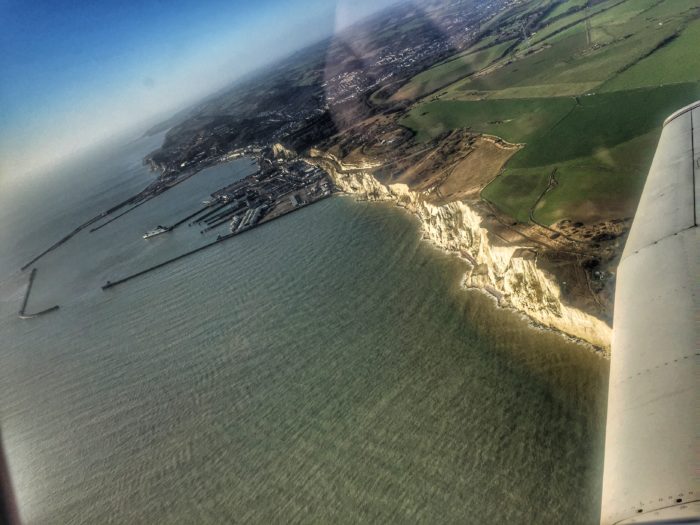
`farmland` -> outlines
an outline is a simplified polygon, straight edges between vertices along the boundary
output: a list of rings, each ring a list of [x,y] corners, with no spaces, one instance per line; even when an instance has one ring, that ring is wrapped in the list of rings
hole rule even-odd
[[[480,101],[468,101],[438,100],[419,105],[411,111],[402,123],[415,130],[419,141],[432,139],[449,130],[461,128],[469,128],[473,131],[496,135],[507,141],[515,143],[527,142],[540,132],[553,126],[575,107],[575,102],[572,98],[564,97],[554,98],[500,99]]]
[[[273,68],[209,100],[167,134],[163,147],[149,156],[147,162],[170,175],[209,164],[228,152],[251,147],[263,150],[280,142],[288,151],[311,155],[329,169],[355,176],[358,165],[384,184],[402,184],[435,206],[464,202],[478,213],[493,243],[517,246],[521,257],[534,257],[566,286],[566,301],[609,320],[611,314],[615,271],[666,115],[700,98],[700,5],[694,0],[428,0],[403,4],[301,52]]]
[[[394,96],[394,100],[413,99],[430,94],[489,65],[502,56],[508,49],[511,43],[503,42],[489,47],[480,51],[476,51],[466,54],[459,55],[434,67],[416,76],[407,84],[400,89]]]
[[[538,5],[549,6],[526,39],[513,46],[490,33],[483,35],[486,47],[475,45],[476,52],[447,61],[414,77],[399,93],[418,94],[429,79],[453,79],[461,72],[464,76],[438,88],[442,92],[416,100],[400,123],[414,132],[417,141],[428,142],[455,128],[492,135],[526,146],[511,158],[499,176],[481,192],[482,198],[519,221],[553,225],[564,219],[589,223],[633,215],[664,118],[674,110],[700,98],[700,8],[691,0],[608,0],[589,6],[585,1],[569,0],[562,2],[531,2],[531,12]],[[519,11],[499,17],[499,32],[509,36],[508,27],[525,24]],[[553,174],[555,185],[543,196]],[[508,45],[509,52],[502,56],[502,50]]]

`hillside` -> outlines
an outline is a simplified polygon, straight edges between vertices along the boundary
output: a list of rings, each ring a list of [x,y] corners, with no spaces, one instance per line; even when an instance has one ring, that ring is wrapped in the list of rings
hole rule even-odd
[[[501,0],[490,2],[456,0],[400,5],[299,53],[193,108],[190,118],[169,131],[164,146],[146,159],[168,178],[211,164],[236,149],[281,143],[302,155],[312,149],[327,153],[347,165],[372,165],[371,176],[384,185],[402,183],[437,207],[459,201],[477,211],[496,242],[526,247],[562,285],[563,300],[604,319],[611,320],[616,265],[643,185],[665,116],[700,97],[700,11],[696,0]]]

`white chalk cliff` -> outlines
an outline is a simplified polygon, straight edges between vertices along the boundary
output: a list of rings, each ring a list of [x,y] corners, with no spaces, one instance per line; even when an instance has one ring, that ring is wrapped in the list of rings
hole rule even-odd
[[[424,237],[439,247],[459,254],[471,262],[471,267],[465,277],[464,283],[468,287],[484,290],[496,297],[500,305],[518,310],[543,327],[553,329],[589,343],[607,353],[610,346],[612,330],[606,322],[592,315],[564,303],[561,298],[561,289],[553,276],[538,266],[531,250],[524,246],[495,244],[491,241],[487,230],[482,226],[483,218],[474,208],[463,202],[453,202],[443,205],[437,205],[429,202],[422,193],[411,190],[404,184],[384,185],[373,176],[370,170],[377,166],[367,162],[360,164],[345,164],[330,154],[312,149],[309,160],[322,166],[333,179],[338,188],[361,199],[377,201],[390,201],[417,215],[421,222]]]

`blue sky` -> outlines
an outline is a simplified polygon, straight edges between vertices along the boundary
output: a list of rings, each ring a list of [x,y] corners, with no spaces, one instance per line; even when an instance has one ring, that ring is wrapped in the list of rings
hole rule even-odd
[[[165,115],[214,91],[246,72],[320,38],[378,8],[391,4],[394,0],[106,0],[0,0],[0,176],[9,171],[26,171],[55,161],[80,149],[159,115]],[[338,20],[338,12],[353,18]]]

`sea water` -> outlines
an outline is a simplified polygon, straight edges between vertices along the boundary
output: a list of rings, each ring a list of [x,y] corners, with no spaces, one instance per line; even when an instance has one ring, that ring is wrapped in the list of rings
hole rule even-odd
[[[20,320],[17,316],[28,278],[18,268],[79,224],[142,189],[153,178],[140,161],[163,138],[159,136],[105,148],[45,174],[0,180],[0,427],[22,516],[26,523],[450,523],[594,524],[599,512],[607,361],[554,333],[537,330],[516,313],[499,309],[488,297],[460,286],[466,263],[421,241],[418,220],[389,204],[360,203],[347,196],[328,199],[105,292],[101,285],[162,261],[216,238],[186,224],[174,231],[145,241],[141,234],[159,224],[170,224],[196,210],[211,192],[256,170],[251,160],[242,159],[206,170],[93,234],[86,230],[36,263],[37,276],[26,311],[33,312],[58,304],[61,310],[35,320]]]

